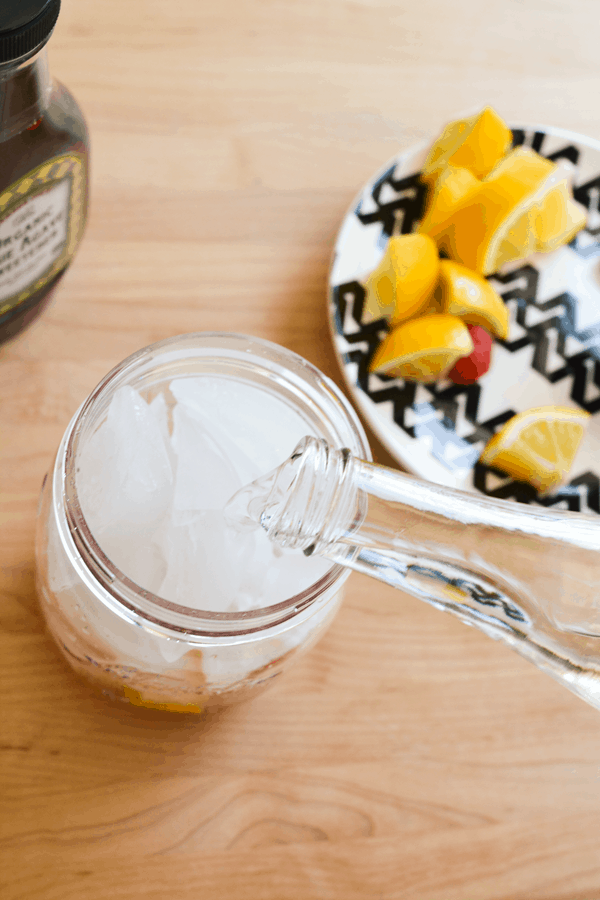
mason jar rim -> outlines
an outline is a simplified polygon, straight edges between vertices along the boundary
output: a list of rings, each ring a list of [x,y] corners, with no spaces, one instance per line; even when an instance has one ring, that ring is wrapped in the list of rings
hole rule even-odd
[[[271,381],[301,397],[301,387],[305,392],[305,404],[320,405],[320,414],[335,430],[334,413],[338,416],[337,428],[345,428],[344,445],[348,443],[353,454],[371,460],[370,447],[358,416],[339,388],[317,368],[297,354],[270,341],[241,334],[224,332],[195,332],[176,336],[149,345],[133,353],[112,369],[91,392],[74,417],[67,435],[64,455],[61,461],[64,508],[68,531],[82,562],[110,599],[137,616],[164,629],[188,635],[220,637],[250,634],[282,623],[305,610],[350,572],[336,563],[317,581],[301,592],[271,606],[231,613],[200,610],[174,603],[141,587],[118,568],[103,551],[93,536],[80,506],[76,480],[77,453],[80,443],[107,407],[112,392],[138,375],[160,370],[160,358],[174,354],[172,362],[196,359],[211,358],[234,362],[258,372],[263,367]]]

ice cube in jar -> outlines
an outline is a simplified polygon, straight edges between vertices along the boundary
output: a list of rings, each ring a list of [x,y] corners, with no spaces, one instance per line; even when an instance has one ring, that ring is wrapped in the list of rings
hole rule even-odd
[[[305,590],[325,575],[331,564],[326,560],[278,550],[262,530],[242,534],[226,524],[223,512],[230,497],[245,484],[263,475],[286,457],[309,427],[295,410],[259,388],[234,380],[207,375],[174,380],[168,385],[171,401],[169,410],[163,392],[149,404],[132,386],[121,386],[112,397],[105,420],[82,449],[77,477],[82,513],[102,550],[124,574],[145,589],[179,605],[218,612],[232,612],[271,606]]]

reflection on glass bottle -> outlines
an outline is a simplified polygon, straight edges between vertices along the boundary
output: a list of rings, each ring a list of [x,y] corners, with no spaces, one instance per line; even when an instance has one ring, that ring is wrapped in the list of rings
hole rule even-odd
[[[50,78],[45,47],[60,11],[60,0],[4,0],[0,9],[0,343],[13,337],[42,311],[74,254],[82,235],[86,217],[88,190],[88,138],[84,117],[68,89]]]
[[[600,517],[523,505],[472,494],[421,481],[404,474],[354,458],[348,451],[331,449],[324,441],[306,436],[283,466],[237,493],[228,504],[228,519],[240,529],[262,526],[276,544],[308,553],[317,553],[419,597],[506,643],[593,705],[600,709]]]

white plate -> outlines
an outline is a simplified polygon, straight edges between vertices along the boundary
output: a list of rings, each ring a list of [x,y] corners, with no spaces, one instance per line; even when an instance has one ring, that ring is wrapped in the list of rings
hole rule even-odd
[[[368,373],[368,362],[388,327],[384,321],[361,324],[365,277],[379,263],[390,235],[415,231],[426,194],[418,176],[430,144],[423,143],[395,157],[369,181],[346,216],[338,234],[329,279],[330,315],[334,344],[346,382],[360,412],[395,459],[410,472],[434,482],[504,498],[600,514],[600,242],[600,142],[559,129],[533,126],[513,129],[515,144],[526,144],[551,159],[568,158],[575,166],[573,185],[575,198],[588,209],[588,223],[571,244],[549,254],[537,254],[490,278],[511,312],[508,340],[494,343],[491,369],[476,384],[465,387],[446,381],[425,385]],[[585,409],[593,415],[569,476],[569,482],[551,497],[538,498],[531,486],[514,481],[477,462],[488,438],[516,413],[551,403]]]

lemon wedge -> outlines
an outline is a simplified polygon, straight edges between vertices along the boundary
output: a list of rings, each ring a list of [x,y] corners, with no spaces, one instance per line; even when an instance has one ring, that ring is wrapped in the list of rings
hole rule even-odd
[[[469,170],[478,178],[486,176],[503,156],[511,145],[512,135],[507,125],[491,107],[486,107],[479,113],[471,117],[451,122],[447,125],[442,134],[431,148],[422,170],[423,179],[430,182],[447,166],[463,167]]]
[[[582,205],[573,200],[570,194],[569,187],[568,173],[563,174],[559,168],[555,178],[559,183],[550,189],[538,205],[534,218],[534,226],[536,234],[536,249],[540,252],[549,252],[568,242],[586,225],[587,217],[587,211]]]
[[[366,294],[363,312],[363,321],[368,322],[384,317],[390,319],[393,323],[405,320],[421,312],[428,303],[437,281],[439,266],[437,247],[435,243],[429,236],[420,234],[409,234],[390,238],[381,262],[368,278],[366,284]]]
[[[569,241],[586,224],[587,214],[584,208],[570,197],[569,183],[572,167],[570,162],[562,160],[557,165],[550,163],[552,168],[534,191],[523,199],[513,210],[489,242],[482,265],[484,275],[496,271],[505,263],[523,259],[532,252],[552,250]]]
[[[459,207],[465,204],[476,195],[481,185],[481,181],[473,175],[470,170],[462,167],[449,166],[441,171],[434,184],[430,187],[428,200],[423,217],[419,225],[418,232],[430,235],[434,240],[443,229],[446,222]]]
[[[529,483],[542,493],[555,489],[568,474],[585,431],[589,413],[580,410],[557,406],[547,406],[532,409],[514,416],[488,442],[480,459],[482,463],[494,467],[518,480]]]
[[[537,250],[557,246],[574,235],[585,223],[585,217],[568,193],[568,172],[562,164],[556,165],[527,148],[517,148],[481,182],[480,188],[459,205],[443,224],[438,226],[436,238],[439,247],[452,259],[485,275],[493,273],[506,263],[523,259]],[[553,210],[553,223],[543,211],[547,201]],[[562,202],[564,208],[562,213],[555,212]],[[558,222],[560,234],[555,233]]]
[[[484,180],[502,185],[507,196],[516,203],[536,189],[556,168],[556,164],[527,147],[519,146],[506,155],[490,172]]]
[[[505,339],[508,334],[508,309],[501,298],[487,280],[477,273],[458,263],[447,260],[441,260],[439,277],[435,292],[441,311],[457,316],[467,323],[480,326],[501,339]]]
[[[405,322],[391,331],[378,347],[370,365],[371,371],[426,383],[430,383],[441,377],[452,368],[458,359],[471,354],[474,345],[466,325],[458,317],[447,314],[429,314]]]

